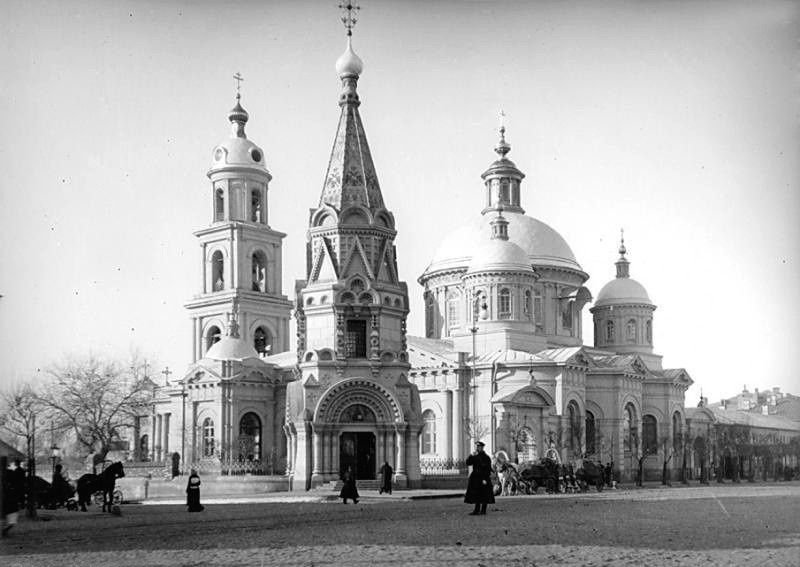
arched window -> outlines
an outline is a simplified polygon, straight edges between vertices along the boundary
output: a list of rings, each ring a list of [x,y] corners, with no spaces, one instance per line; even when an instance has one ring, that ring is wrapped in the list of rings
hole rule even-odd
[[[254,332],[254,349],[261,355],[268,355],[271,350],[271,336],[268,330],[263,326],[259,326]]]
[[[214,456],[215,448],[214,423],[211,418],[207,418],[203,421],[202,428],[202,455],[205,457],[210,457]]]
[[[140,460],[149,460],[149,435],[145,434],[141,436],[139,444],[139,456]]]
[[[475,295],[473,303],[473,321],[484,320],[488,318],[488,307],[484,293],[482,291],[478,291]]]
[[[642,421],[643,450],[644,454],[656,454],[658,451],[658,442],[657,421],[655,417],[651,415],[644,415]]]
[[[500,182],[500,193],[499,198],[500,204],[504,205],[509,203],[509,179],[503,177]]]
[[[568,417],[568,422],[567,441],[569,449],[574,453],[580,453],[581,445],[581,435],[582,431],[579,409],[577,405],[573,400],[568,405],[567,409]]]
[[[540,291],[536,290],[534,293],[534,320],[537,327],[541,327],[543,324],[542,313],[543,315],[542,296]]]
[[[460,303],[458,295],[451,291],[448,295],[447,301],[448,327],[452,329],[460,327]]]
[[[267,263],[266,256],[263,251],[255,251],[252,256],[252,289],[255,291],[267,292]]]
[[[206,334],[206,350],[210,349],[212,345],[219,341],[221,338],[221,333],[220,329],[216,326],[211,326],[208,330]]]
[[[519,433],[516,450],[517,452],[517,457],[519,462],[532,462],[537,460],[538,458],[536,439],[534,432],[528,427],[524,426]]]
[[[636,342],[636,321],[633,319],[629,319],[626,326],[626,337],[628,341]]]
[[[585,425],[586,437],[586,453],[593,454],[596,452],[596,442],[595,419],[594,415],[590,411],[586,411]]]
[[[653,320],[649,319],[646,322],[646,339],[647,343],[652,345],[653,340],[652,337],[652,321]]]
[[[614,336],[615,332],[614,327],[614,322],[611,320],[607,320],[605,326],[605,337],[607,343],[614,343]]]
[[[632,404],[628,404],[625,409],[624,416],[624,450],[627,452],[631,452],[636,450],[638,446],[637,435],[637,426],[635,410]]]
[[[673,413],[672,421],[673,443],[673,448],[675,455],[681,454],[682,449],[683,438],[682,423],[681,414],[677,411]]]
[[[508,288],[504,288],[500,290],[498,297],[498,310],[500,319],[511,319],[511,311],[512,307],[511,296],[511,292]]]
[[[214,206],[215,213],[214,217],[215,221],[220,221],[224,220],[224,193],[223,189],[217,189],[215,192],[215,208]]]
[[[262,214],[262,210],[261,193],[259,190],[253,190],[251,193],[251,221],[260,223],[263,222]]]
[[[524,318],[528,320],[533,320],[533,310],[531,292],[530,290],[526,290],[524,293],[523,310]]]
[[[261,453],[262,449],[261,444],[262,433],[261,428],[261,421],[255,413],[249,412],[242,417],[240,421],[238,442],[239,446],[239,459],[248,461],[261,460]]]
[[[423,412],[423,426],[421,434],[422,438],[422,454],[436,454],[436,414],[430,409]]]
[[[213,253],[212,258],[212,287],[213,291],[219,291],[223,290],[225,286],[224,277],[224,261],[222,252],[218,250]]]

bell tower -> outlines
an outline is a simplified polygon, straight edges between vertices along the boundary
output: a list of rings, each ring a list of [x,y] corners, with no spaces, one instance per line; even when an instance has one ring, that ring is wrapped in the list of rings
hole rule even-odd
[[[296,309],[300,379],[287,385],[287,431],[292,489],[304,489],[340,479],[347,471],[359,479],[374,479],[382,462],[389,461],[395,472],[396,486],[417,486],[420,481],[418,436],[422,424],[418,388],[408,381],[409,364],[406,345],[407,287],[398,277],[394,240],[396,233],[393,214],[386,209],[359,111],[360,102],[356,87],[364,64],[352,50],[351,33],[356,7],[349,1],[343,20],[348,30],[347,49],[335,64],[342,86],[339,101],[341,112],[319,204],[310,211],[307,250],[307,280],[298,283]]]
[[[241,105],[239,87],[243,77],[237,73],[234,77],[237,82],[236,106],[227,114],[232,128],[230,137],[213,149],[211,169],[206,173],[212,183],[209,192],[211,222],[209,226],[194,233],[199,240],[201,267],[200,293],[184,305],[192,317],[193,333],[192,361],[202,358],[211,346],[227,334],[227,315],[238,303],[239,317],[239,334],[263,356],[286,351],[289,347],[289,322],[291,303],[282,292],[282,241],[286,234],[271,229],[269,224],[268,189],[272,178],[266,167],[263,150],[246,137],[245,126],[250,116]]]

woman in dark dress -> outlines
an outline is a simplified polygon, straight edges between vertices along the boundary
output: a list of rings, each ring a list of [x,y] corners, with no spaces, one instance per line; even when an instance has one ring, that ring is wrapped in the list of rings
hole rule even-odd
[[[485,515],[488,503],[494,503],[494,491],[491,480],[491,474],[492,468],[491,459],[484,451],[484,443],[478,441],[476,444],[476,451],[469,456],[466,461],[467,465],[473,467],[469,476],[468,485],[465,497],[465,503],[474,504],[474,509],[469,515]]]
[[[359,496],[356,485],[356,478],[349,467],[345,472],[343,478],[344,484],[339,495],[343,499],[343,503],[346,504],[348,499],[352,499],[355,504],[357,504]]]
[[[393,469],[386,460],[381,467],[379,472],[381,476],[382,481],[380,491],[379,489],[379,494],[385,493],[392,494],[392,481]]]
[[[201,482],[196,470],[192,468],[188,481],[186,490],[187,496],[187,504],[189,512],[201,512],[204,508],[200,503],[200,486]]]

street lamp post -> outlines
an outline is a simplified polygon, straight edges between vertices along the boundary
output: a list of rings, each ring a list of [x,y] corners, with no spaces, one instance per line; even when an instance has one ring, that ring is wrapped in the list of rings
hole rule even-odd
[[[57,445],[53,444],[51,448],[52,472],[53,475],[55,475],[57,461],[59,460],[60,456],[60,449]]]
[[[186,421],[186,405],[185,403],[187,395],[186,390],[186,381],[185,379],[181,381],[182,415],[182,427],[181,450],[181,474],[184,474],[185,468],[185,459]]]

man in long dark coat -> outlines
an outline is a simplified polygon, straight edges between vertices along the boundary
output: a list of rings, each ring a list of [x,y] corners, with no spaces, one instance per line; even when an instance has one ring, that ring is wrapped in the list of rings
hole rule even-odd
[[[469,515],[485,515],[488,503],[494,503],[494,489],[491,480],[491,476],[492,468],[491,459],[484,451],[484,443],[478,441],[476,444],[476,451],[469,456],[466,461],[467,465],[473,467],[469,476],[468,485],[465,497],[465,503],[474,504],[474,509]]]

